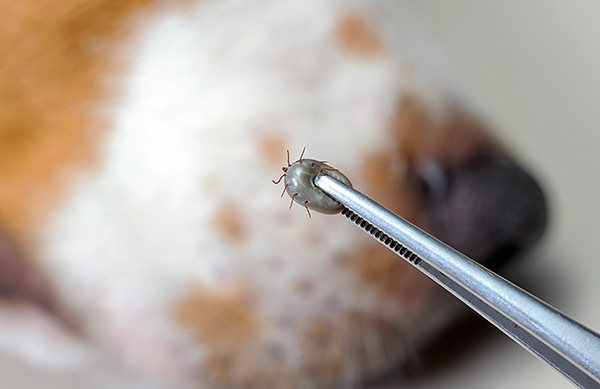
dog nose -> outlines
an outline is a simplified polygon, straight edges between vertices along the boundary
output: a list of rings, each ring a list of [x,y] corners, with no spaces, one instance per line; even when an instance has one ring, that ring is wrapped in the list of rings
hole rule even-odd
[[[548,218],[547,201],[539,185],[531,175],[510,158],[503,156],[494,156],[469,162],[468,164],[452,171],[446,171],[440,166],[433,164],[423,167],[421,177],[425,186],[430,212],[430,221],[433,232],[437,237],[476,260],[491,268],[498,268],[506,261],[527,249],[540,238],[547,224]]]

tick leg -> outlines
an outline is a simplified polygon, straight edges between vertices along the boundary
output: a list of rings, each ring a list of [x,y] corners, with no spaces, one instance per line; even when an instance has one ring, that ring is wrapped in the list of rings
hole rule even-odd
[[[332,168],[323,168],[321,169],[320,169],[319,173],[320,171],[320,173],[324,171],[339,171],[338,169]]]
[[[311,214],[307,205],[308,204],[308,200],[307,199],[304,203],[304,205],[308,213],[309,218],[311,218]]]
[[[290,185],[289,183],[285,185],[282,193],[280,197],[283,197],[284,193],[285,194],[287,187],[291,186]]]
[[[289,150],[285,150],[287,151],[287,161],[288,167],[292,166],[290,164],[290,157]]]
[[[299,193],[295,193],[291,198],[291,201],[289,209],[291,209],[292,205],[293,205],[294,199],[298,194]]]
[[[311,166],[313,166],[317,163],[326,163],[327,161],[325,160],[323,161],[315,161],[311,163]]]
[[[286,176],[285,172],[277,181],[273,180],[271,181],[275,184],[279,184],[281,182],[282,178]]]
[[[299,160],[301,162],[306,148],[305,146],[303,149],[300,157]]]

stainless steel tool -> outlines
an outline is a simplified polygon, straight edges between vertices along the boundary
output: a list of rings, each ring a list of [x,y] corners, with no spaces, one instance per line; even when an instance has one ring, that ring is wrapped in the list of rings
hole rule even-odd
[[[344,206],[343,214],[387,247],[438,283],[488,320],[522,346],[538,357],[552,366],[575,384],[583,388],[600,388],[600,335],[566,316],[543,301],[520,288],[413,225],[353,188],[324,173],[319,173],[313,183],[321,190]]]

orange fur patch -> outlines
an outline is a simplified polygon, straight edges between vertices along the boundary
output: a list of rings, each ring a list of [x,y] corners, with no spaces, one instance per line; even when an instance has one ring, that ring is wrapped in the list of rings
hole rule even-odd
[[[256,346],[258,338],[263,330],[263,325],[258,308],[253,300],[251,290],[247,285],[239,284],[231,284],[217,291],[208,291],[197,289],[191,291],[174,307],[174,319],[186,330],[205,348],[206,356],[202,364],[202,371],[216,383],[237,384],[251,382],[254,378],[256,367]]]
[[[346,13],[340,20],[336,30],[336,37],[341,47],[348,52],[359,58],[368,59],[378,56],[384,51],[384,45],[380,37],[372,26],[360,15],[356,13]]]
[[[246,226],[243,223],[242,214],[243,216],[242,208],[238,203],[228,202],[220,206],[220,207],[216,212],[212,219],[212,225],[219,234],[228,242],[234,244],[238,244],[246,240],[248,233]]]
[[[286,144],[287,143],[285,137],[281,134],[277,133],[273,133],[266,136],[262,138],[258,141],[258,151],[260,156],[269,166],[278,167],[284,166],[286,163],[283,155],[282,154],[282,150],[285,150]]]
[[[126,15],[135,9],[148,4],[151,0],[31,0],[15,1],[3,0],[0,5],[4,21],[0,27],[0,222],[20,244],[33,242],[35,227],[58,199],[62,182],[61,175],[80,167],[93,160],[99,142],[97,130],[103,126],[89,112],[93,103],[104,97],[105,91],[101,85],[102,78],[114,69],[116,64],[111,57],[111,50],[126,31]]]
[[[255,307],[249,293],[248,287],[240,284],[234,284],[215,292],[209,292],[199,289],[191,290],[175,308],[175,318],[183,327],[189,330],[196,338],[201,338],[203,343],[214,344],[227,344],[234,345],[238,342],[250,339],[258,333],[260,328],[260,321],[257,316]]]

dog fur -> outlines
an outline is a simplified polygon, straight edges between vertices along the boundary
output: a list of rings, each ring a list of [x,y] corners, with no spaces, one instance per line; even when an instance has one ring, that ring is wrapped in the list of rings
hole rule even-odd
[[[538,187],[463,103],[448,67],[402,3],[393,1],[249,0],[161,1],[131,0],[32,0],[2,3],[0,81],[0,166],[1,286],[7,296],[0,333],[0,347],[43,367],[74,369],[97,363],[101,377],[112,376],[111,385],[151,387],[303,387],[352,386],[402,367],[432,335],[451,320],[458,307],[449,295],[342,218],[316,214],[309,221],[302,206],[290,211],[270,180],[278,176],[288,148],[295,157],[306,145],[308,158],[325,159],[346,174],[357,188],[475,258],[492,262],[528,248],[540,235],[545,223],[545,203]]]

